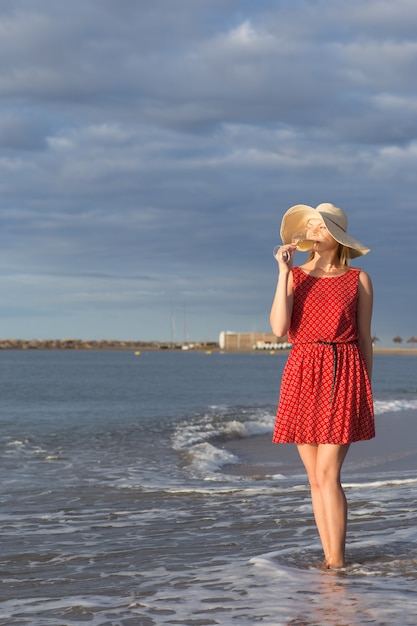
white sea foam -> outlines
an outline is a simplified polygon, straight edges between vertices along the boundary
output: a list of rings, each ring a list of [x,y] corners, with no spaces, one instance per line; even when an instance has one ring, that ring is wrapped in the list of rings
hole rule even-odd
[[[235,438],[245,438],[270,432],[273,426],[274,415],[264,409],[258,409],[254,408],[250,413],[249,419],[238,419],[234,416],[230,419],[222,412],[219,414],[215,408],[211,414],[211,412],[195,417],[192,421],[188,420],[179,423],[173,437],[173,447],[177,450],[185,450],[197,444],[212,441],[218,438],[226,439]],[[237,408],[233,411],[236,415]],[[232,411],[229,407],[229,412]]]
[[[196,417],[191,422],[187,420],[182,422],[178,425],[173,437],[173,443],[174,449],[180,450],[188,448],[195,444],[220,439],[245,438],[255,435],[270,432],[273,422],[274,417],[269,413],[256,408],[251,411],[249,419],[237,419],[236,414],[237,410],[228,410],[235,415],[231,415],[229,420],[227,415],[220,415],[215,412]]]
[[[387,400],[375,400],[374,403],[375,414],[377,415],[389,412],[396,412],[412,410],[417,410],[417,399],[389,399]]]
[[[208,480],[219,479],[220,477],[216,472],[223,466],[226,464],[238,463],[238,458],[230,452],[216,447],[208,443],[201,443],[191,447],[187,451],[187,455],[189,459],[189,468],[191,472]]]
[[[388,479],[375,481],[358,483],[344,483],[344,488],[361,489],[374,489],[383,488],[391,486],[407,486],[417,484],[417,478],[408,478],[402,479],[386,478]]]

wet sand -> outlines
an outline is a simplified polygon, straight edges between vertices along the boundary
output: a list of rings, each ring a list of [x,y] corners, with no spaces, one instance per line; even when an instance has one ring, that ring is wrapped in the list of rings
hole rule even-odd
[[[361,477],[366,477],[366,473],[391,472],[413,470],[417,467],[417,413],[411,410],[397,413],[386,413],[376,417],[376,437],[371,440],[352,444],[344,465],[344,474],[361,473]],[[271,439],[271,434],[233,440],[225,443],[223,447],[241,459],[240,463],[229,465],[226,471],[230,474],[255,477],[261,479],[268,476],[282,474],[287,476],[304,473],[295,444],[272,444]]]

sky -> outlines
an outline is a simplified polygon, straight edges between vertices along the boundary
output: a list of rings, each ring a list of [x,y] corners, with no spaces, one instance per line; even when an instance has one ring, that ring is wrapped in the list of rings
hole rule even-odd
[[[3,0],[0,5],[0,246],[1,275],[0,338],[60,338],[174,341],[217,341],[220,331],[269,331],[269,314],[278,272],[271,251],[278,242],[281,216],[293,204],[334,203],[348,214],[350,234],[372,248],[368,255],[351,263],[369,273],[376,291],[372,331],[381,346],[392,346],[395,335],[406,340],[417,335],[416,241],[417,237],[417,7],[415,0],[151,0]]]

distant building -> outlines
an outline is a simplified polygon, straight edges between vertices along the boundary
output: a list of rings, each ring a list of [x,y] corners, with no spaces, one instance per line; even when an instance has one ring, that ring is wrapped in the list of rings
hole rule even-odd
[[[229,331],[221,331],[219,338],[219,348],[226,351],[240,351],[263,350],[278,350],[287,349],[291,347],[288,343],[286,337],[282,338],[277,338],[273,333],[263,332],[240,333]]]

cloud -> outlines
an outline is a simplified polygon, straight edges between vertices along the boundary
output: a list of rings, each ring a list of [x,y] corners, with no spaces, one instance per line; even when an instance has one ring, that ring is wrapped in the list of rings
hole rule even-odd
[[[139,326],[143,338],[166,338],[170,331],[169,309],[186,305],[194,335],[215,336],[223,328],[265,329],[275,277],[271,248],[277,243],[280,217],[291,204],[331,201],[347,210],[352,234],[372,246],[374,252],[362,261],[373,273],[376,290],[375,332],[399,322],[391,301],[407,302],[405,287],[414,278],[406,265],[399,280],[385,251],[387,244],[398,261],[412,243],[415,226],[416,96],[415,67],[417,44],[414,29],[417,7],[413,1],[309,1],[248,3],[235,0],[161,0],[157,3],[128,0],[99,0],[53,3],[42,0],[13,0],[0,6],[0,51],[2,55],[0,135],[0,257],[13,312],[4,328],[6,334],[35,336],[46,329],[64,336],[121,336]],[[413,315],[401,304],[402,327],[415,334]]]

